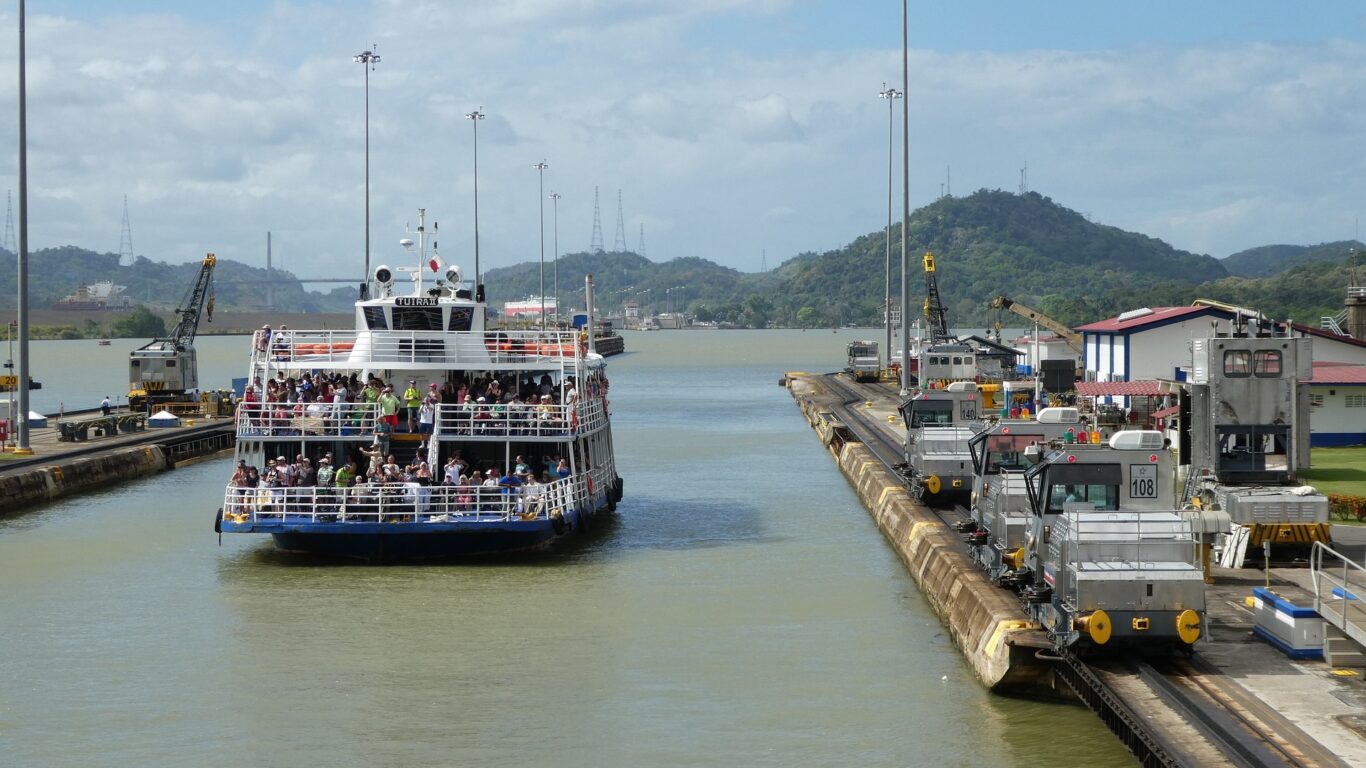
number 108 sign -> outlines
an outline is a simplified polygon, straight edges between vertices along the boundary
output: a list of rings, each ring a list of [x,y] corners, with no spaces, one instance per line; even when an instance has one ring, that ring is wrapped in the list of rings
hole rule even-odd
[[[1157,466],[1150,464],[1131,465],[1129,497],[1139,499],[1157,499]]]

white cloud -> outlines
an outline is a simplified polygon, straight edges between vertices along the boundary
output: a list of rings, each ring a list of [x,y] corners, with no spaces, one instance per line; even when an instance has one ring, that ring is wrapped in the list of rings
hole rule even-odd
[[[789,3],[724,0],[682,4],[626,0],[539,0],[461,5],[383,1],[366,12],[338,14],[323,6],[278,3],[246,33],[169,16],[114,17],[92,22],[30,14],[29,83],[31,238],[36,247],[70,243],[115,251],[124,193],[129,194],[137,250],[156,259],[189,260],[210,249],[230,258],[262,261],[265,230],[272,230],[298,273],[358,268],[363,242],[363,71],[349,57],[376,39],[383,59],[371,76],[371,200],[374,251],[387,256],[420,205],[441,220],[447,261],[471,249],[472,174],[469,110],[482,104],[488,119],[479,124],[481,241],[485,269],[537,257],[538,188],[532,162],[547,159],[546,189],[559,191],[561,250],[582,250],[590,239],[593,185],[601,185],[604,235],[613,240],[616,189],[623,189],[628,244],[634,246],[642,222],[652,258],[698,255],[753,270],[764,247],[772,264],[803,250],[825,249],[881,227],[886,215],[887,106],[875,93],[901,67],[898,51],[853,49],[796,52],[697,48],[687,30],[736,15],[781,18]],[[911,94],[912,204],[931,201],[951,164],[954,192],[1015,185],[1027,160],[1033,188],[1100,221],[1165,238],[1178,247],[1222,255],[1255,244],[1348,237],[1366,181],[1356,126],[1364,123],[1366,45],[1332,41],[1311,46],[1259,44],[1085,52],[913,52]],[[0,62],[0,105],[16,101],[13,61]],[[15,188],[14,155],[0,153],[0,187]],[[14,124],[0,119],[0,146],[14,147]],[[0,35],[13,28],[13,15],[0,17]]]

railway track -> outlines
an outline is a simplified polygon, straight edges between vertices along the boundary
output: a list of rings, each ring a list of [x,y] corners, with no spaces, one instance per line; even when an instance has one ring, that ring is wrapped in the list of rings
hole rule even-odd
[[[1231,681],[1198,655],[1147,659],[1135,656],[1090,662],[1066,651],[1055,658],[1057,678],[1068,686],[1128,748],[1142,766],[1201,766],[1211,764],[1211,754],[1220,756],[1212,761],[1247,768],[1336,768],[1347,765],[1274,710]],[[869,399],[867,389],[834,374],[825,377],[831,391],[840,399],[830,409],[847,433],[839,439],[861,442],[886,469],[904,479],[902,447],[868,419],[860,406]],[[1129,702],[1138,699],[1156,700],[1208,743],[1191,744],[1177,730],[1152,723],[1151,713]],[[969,516],[969,511],[963,508],[929,508],[948,526]]]

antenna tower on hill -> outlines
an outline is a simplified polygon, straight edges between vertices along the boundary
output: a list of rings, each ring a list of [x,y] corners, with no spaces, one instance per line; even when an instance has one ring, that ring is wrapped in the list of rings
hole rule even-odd
[[[604,252],[601,222],[599,198],[599,188],[595,185],[594,192],[594,203],[593,226],[590,247],[590,251],[596,254],[600,254]]]
[[[614,247],[614,252],[626,252],[626,245],[622,199],[622,190],[618,189],[618,206],[616,232]]]
[[[17,253],[17,247],[15,243],[15,235],[12,196],[11,192],[7,191],[7,211],[5,227],[3,234],[3,238],[0,238],[0,248],[3,248],[11,253]]]
[[[637,254],[643,257],[646,255],[645,238],[643,221],[639,226],[639,237],[638,241]]]
[[[760,272],[765,274],[768,270],[766,258],[766,247],[761,252],[761,263]]]
[[[130,221],[129,217],[127,196],[125,193],[119,253],[119,266],[133,266],[135,259],[132,241]]]

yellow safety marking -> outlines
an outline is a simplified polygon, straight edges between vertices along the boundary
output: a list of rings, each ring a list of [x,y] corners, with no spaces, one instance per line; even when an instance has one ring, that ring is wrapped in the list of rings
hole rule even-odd
[[[988,656],[994,655],[999,649],[1007,634],[1016,631],[1028,629],[1028,622],[1019,620],[1003,620],[998,622],[986,645],[985,649]]]
[[[913,523],[907,535],[908,541],[913,540],[920,529],[924,526],[930,526],[935,524],[925,521],[918,521]]]
[[[884,487],[880,495],[879,496],[877,504],[880,506],[886,503],[888,496],[902,491],[902,487],[898,486],[889,485]]]
[[[1357,676],[1360,672],[1355,669],[1338,668],[1331,671],[1333,675],[1345,677],[1350,676]]]

